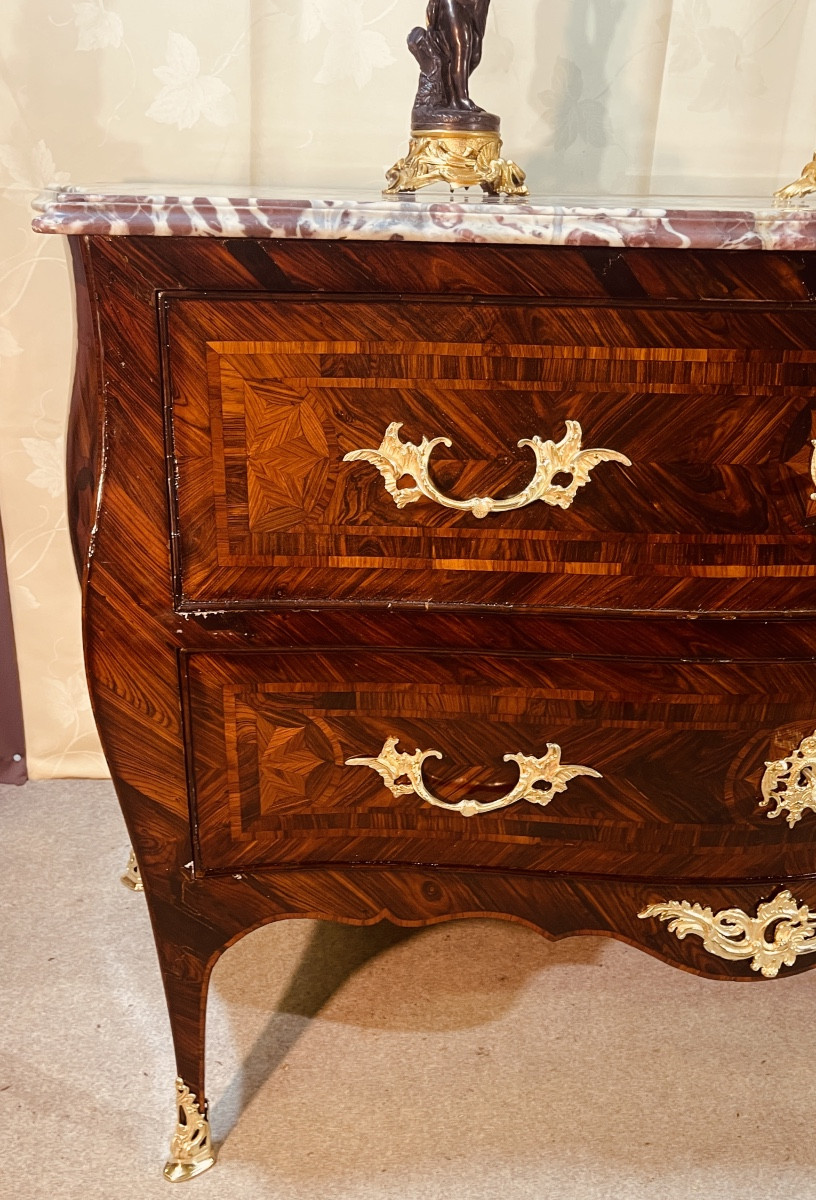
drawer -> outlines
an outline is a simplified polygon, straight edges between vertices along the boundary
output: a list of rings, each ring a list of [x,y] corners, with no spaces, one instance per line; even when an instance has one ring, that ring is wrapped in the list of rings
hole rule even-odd
[[[405,602],[582,609],[740,612],[814,610],[814,400],[816,352],[812,312],[799,305],[626,306],[384,299],[305,298],[284,300],[170,299],[164,308],[169,354],[169,427],[174,463],[179,605],[197,609],[235,603],[264,606],[298,601]]]
[[[207,872],[313,863],[414,863],[649,877],[754,878],[812,872],[816,855],[816,814],[808,803],[810,737],[816,728],[816,664],[621,661],[525,654],[517,656],[454,650],[337,649],[183,655],[186,720],[198,868]]]

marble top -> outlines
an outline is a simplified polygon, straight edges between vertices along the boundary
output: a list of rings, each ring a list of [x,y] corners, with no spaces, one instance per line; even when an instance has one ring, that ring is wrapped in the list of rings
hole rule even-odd
[[[816,249],[816,209],[803,206],[778,209],[768,198],[632,197],[572,199],[533,196],[523,201],[458,192],[452,196],[432,191],[386,198],[373,191],[337,193],[278,189],[251,193],[247,187],[121,184],[112,186],[53,188],[35,200],[34,230],[45,233],[115,236],[180,236],[423,241],[441,242],[799,251]]]

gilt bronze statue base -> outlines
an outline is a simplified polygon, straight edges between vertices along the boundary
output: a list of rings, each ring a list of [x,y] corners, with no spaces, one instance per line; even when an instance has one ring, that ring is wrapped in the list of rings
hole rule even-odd
[[[529,194],[525,183],[526,173],[513,162],[501,157],[502,141],[498,132],[416,129],[412,131],[408,155],[399,160],[387,174],[387,186],[384,190],[385,195],[407,194],[438,183],[446,184],[451,190],[478,186],[491,195],[525,196]]]

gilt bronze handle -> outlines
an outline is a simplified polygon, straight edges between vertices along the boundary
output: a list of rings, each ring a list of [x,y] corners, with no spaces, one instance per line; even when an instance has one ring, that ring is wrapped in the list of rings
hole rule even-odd
[[[549,505],[569,509],[579,489],[590,482],[590,472],[602,462],[614,462],[627,466],[633,465],[625,455],[609,449],[581,449],[582,429],[577,421],[567,420],[565,437],[558,443],[537,436],[519,441],[519,447],[529,447],[535,456],[536,468],[534,478],[526,488],[514,496],[499,500],[489,497],[475,497],[465,500],[452,499],[439,491],[430,475],[430,457],[435,447],[441,444],[449,448],[452,444],[448,438],[440,437],[429,440],[423,437],[419,445],[400,441],[401,422],[393,422],[389,425],[378,449],[361,449],[346,454],[343,461],[367,461],[380,471],[387,490],[400,509],[424,497],[450,509],[472,512],[479,519],[491,514],[517,510],[540,500]],[[405,477],[413,479],[415,487],[399,487],[399,480]],[[559,477],[565,480],[564,484],[554,482]]]
[[[600,773],[588,767],[562,764],[560,745],[547,743],[547,754],[540,758],[518,754],[504,755],[504,762],[517,762],[519,769],[519,781],[506,796],[491,802],[482,802],[466,798],[455,805],[436,798],[425,786],[422,773],[423,764],[429,758],[441,759],[443,755],[438,750],[416,751],[413,755],[397,751],[399,737],[388,737],[378,757],[372,758],[357,757],[346,760],[347,766],[366,766],[377,772],[395,797],[411,794],[415,794],[431,805],[469,817],[505,808],[522,800],[546,807],[556,794],[566,791],[569,780],[580,775],[602,778]]]

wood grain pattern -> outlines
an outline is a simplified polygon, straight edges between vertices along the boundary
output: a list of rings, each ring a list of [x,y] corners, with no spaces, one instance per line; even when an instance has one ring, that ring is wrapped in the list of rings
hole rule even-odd
[[[796,875],[812,868],[816,819],[791,830],[758,806],[764,762],[787,755],[814,726],[815,665],[691,664],[499,656],[469,652],[337,651],[185,656],[199,867],[206,871],[344,861],[406,863],[429,860],[450,865],[674,876],[761,875],[771,851]],[[438,749],[445,757],[423,767],[429,788],[450,804],[472,795],[484,802],[508,793],[519,776],[507,753],[543,756],[550,741],[562,746],[564,761],[584,764],[602,773],[603,779],[577,779],[545,809],[526,803],[469,819],[428,805],[415,796],[394,798],[374,771],[344,766],[350,756],[375,757],[390,736],[399,736],[402,751]]]
[[[636,915],[646,904],[680,898],[750,911],[784,886],[816,909],[816,817],[791,830],[752,808],[763,762],[816,726],[811,518],[806,502],[815,338],[811,332],[815,255],[594,250],[94,237],[79,246],[96,335],[94,368],[82,363],[72,413],[69,460],[78,498],[71,515],[83,572],[84,627],[94,712],[146,886],[181,1077],[203,1097],[206,987],[216,957],[252,928],[287,916],[415,925],[485,914],[523,922],[554,937],[589,931],[618,937],[680,967],[716,978],[758,979],[747,963],[727,964]],[[389,509],[361,464],[340,468],[332,456],[377,433],[395,397],[415,436],[451,433],[457,451],[440,459],[439,478],[453,489],[516,484],[516,437],[530,436],[530,416],[563,415],[574,398],[593,441],[640,452],[637,489],[617,466],[586,489],[572,513],[512,514],[500,537],[469,518]],[[488,796],[506,780],[501,755],[562,738],[567,758],[602,769],[604,781],[579,779],[562,798],[581,807],[509,812],[471,820],[394,803],[372,773],[337,766],[346,749],[368,754],[393,721],[446,753],[431,782],[448,797],[473,787]],[[305,410],[275,419],[284,379],[317,380],[321,430]],[[305,374],[275,374],[268,362],[296,341],[330,343]],[[362,517],[348,567],[338,520]],[[443,591],[439,565],[450,544],[458,557]],[[461,346],[487,344],[490,354],[460,355]],[[530,364],[553,377],[525,379]]]
[[[172,430],[178,499],[182,605],[193,608],[232,601],[268,604],[303,599],[418,601],[557,607],[565,589],[571,608],[609,607],[742,609],[757,591],[773,612],[788,601],[790,583],[815,577],[811,463],[816,352],[807,348],[813,319],[806,310],[728,306],[703,310],[393,302],[312,301],[167,301]],[[454,445],[433,452],[433,478],[442,492],[456,498],[515,495],[533,478],[534,461],[517,443],[535,435],[559,441],[570,418],[584,427],[584,445],[615,448],[633,460],[629,469],[601,465],[567,512],[539,503],[483,519],[422,500],[399,511],[374,466],[341,461],[349,451],[377,447],[392,420],[403,424],[403,441],[446,435]]]
[[[96,400],[99,391],[101,362],[90,291],[93,285],[88,276],[91,269],[87,247],[78,239],[70,239],[70,250],[73,268],[77,325],[77,350],[69,419],[70,435],[67,442],[66,471],[69,528],[75,565],[80,581],[84,572],[95,514],[100,468],[102,411]]]

